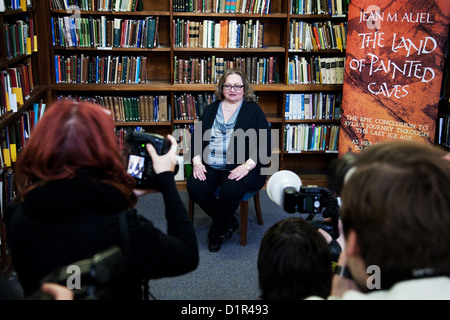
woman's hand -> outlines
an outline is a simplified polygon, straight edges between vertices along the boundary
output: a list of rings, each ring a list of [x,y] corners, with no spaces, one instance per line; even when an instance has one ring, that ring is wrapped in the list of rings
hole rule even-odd
[[[193,166],[193,173],[192,171],[194,178],[195,178],[201,181],[207,180],[206,179],[205,171],[206,172],[207,172],[206,167],[201,163],[195,163]]]
[[[246,176],[250,171],[246,164],[243,164],[236,167],[236,168],[231,171],[228,177],[228,179],[233,180],[234,178],[237,182],[238,181]]]

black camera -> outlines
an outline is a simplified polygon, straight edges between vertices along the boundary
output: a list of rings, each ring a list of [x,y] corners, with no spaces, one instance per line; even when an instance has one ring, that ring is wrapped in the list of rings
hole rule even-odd
[[[326,231],[335,239],[339,237],[339,230],[338,225],[340,205],[339,202],[339,196],[344,184],[347,173],[355,166],[355,154],[351,153],[347,153],[343,157],[332,160],[328,168],[327,181],[330,188],[324,188],[316,186],[301,186],[301,181],[298,175],[293,172],[287,170],[283,170],[276,173],[269,179],[267,186],[267,191],[270,198],[284,209],[287,213],[293,213],[297,212],[301,213],[308,214],[307,218],[313,225]],[[313,219],[316,214],[321,214],[323,219]]]
[[[302,186],[298,193],[295,188],[291,187],[284,188],[284,210],[289,213],[299,212],[306,213],[316,214],[321,212],[324,207],[322,200],[322,188],[315,186]]]
[[[79,272],[78,288],[76,283],[73,288],[74,300],[97,300],[112,299],[114,294],[114,284],[122,278],[125,273],[126,268],[125,259],[120,248],[116,246],[113,246],[96,254],[91,258],[78,261],[58,269],[53,272],[42,280],[41,283],[47,282],[60,284],[67,287],[73,276],[68,270],[75,266],[78,268]],[[38,290],[26,298],[29,300],[50,300],[52,298]]]
[[[299,212],[300,213],[308,214],[306,220],[310,221],[315,227],[323,229],[330,234],[333,238],[337,238],[339,234],[338,226],[339,212],[337,201],[330,190],[315,186],[302,186],[298,192],[295,187],[286,187],[283,191],[284,193],[283,208],[286,212],[291,213]],[[316,220],[312,221],[316,214],[322,214],[323,218],[330,218],[329,221],[323,220]]]
[[[146,143],[151,143],[154,147],[158,155],[165,155],[171,149],[171,143],[169,139],[157,134],[131,131],[126,134],[125,139],[129,147],[129,151],[127,163],[127,172],[135,178],[137,186],[141,188],[149,188],[153,189],[158,187],[155,182],[155,174],[153,169],[152,160],[146,148]],[[176,165],[175,174],[178,168]]]
[[[338,225],[339,211],[338,197],[342,190],[347,173],[354,167],[355,161],[355,153],[346,153],[343,157],[332,160],[328,168],[327,179],[330,189],[323,188],[315,186],[301,186],[298,192],[294,187],[286,187],[284,190],[284,198],[283,207],[286,212],[291,213],[297,212],[309,214],[307,220],[312,220],[314,215],[321,213],[324,219],[323,222],[317,220],[311,221],[315,226],[328,232],[333,238],[337,238],[339,235]]]

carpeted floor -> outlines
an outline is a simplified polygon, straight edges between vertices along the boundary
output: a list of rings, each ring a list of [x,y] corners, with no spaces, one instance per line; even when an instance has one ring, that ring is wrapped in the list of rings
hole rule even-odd
[[[261,239],[268,228],[278,221],[291,216],[269,199],[266,190],[261,190],[260,195],[262,212],[264,223],[261,227],[257,222],[253,200],[249,201],[248,241],[246,246],[240,246],[240,229],[236,230],[228,241],[223,244],[220,251],[211,254],[208,249],[207,235],[212,220],[196,205],[194,217],[194,225],[198,238],[200,253],[200,263],[196,270],[188,274],[181,276],[150,281],[150,291],[154,298],[164,300],[252,300],[259,299],[259,294],[257,266],[257,258]],[[150,194],[140,198],[136,208],[150,219],[158,227],[164,232],[166,228],[161,194]],[[188,202],[188,194],[184,191],[179,191],[187,208]],[[152,208],[152,212],[148,215],[145,214],[146,208]],[[239,211],[235,215],[239,220]]]

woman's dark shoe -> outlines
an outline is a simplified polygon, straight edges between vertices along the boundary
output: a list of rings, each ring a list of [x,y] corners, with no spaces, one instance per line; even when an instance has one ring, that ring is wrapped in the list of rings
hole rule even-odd
[[[219,242],[211,242],[210,240],[208,247],[210,252],[216,252],[220,250],[221,246],[222,240],[217,241]]]
[[[239,222],[237,221],[234,222],[236,223],[232,226],[226,229],[224,233],[220,237],[222,240],[222,242],[227,241],[231,236],[233,232],[239,228]]]

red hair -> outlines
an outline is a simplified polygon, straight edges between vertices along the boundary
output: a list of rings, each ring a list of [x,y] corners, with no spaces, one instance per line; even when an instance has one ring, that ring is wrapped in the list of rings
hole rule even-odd
[[[123,192],[133,206],[137,200],[133,192],[134,179],[125,171],[124,160],[120,151],[117,136],[114,131],[115,124],[113,119],[102,106],[89,102],[76,102],[65,100],[54,104],[48,109],[33,131],[25,148],[20,154],[16,165],[17,179],[19,194],[23,196],[33,187],[33,183],[40,181],[48,181],[72,178],[77,175],[77,170],[84,168],[95,168],[104,173],[105,178],[101,181],[113,184]]]

